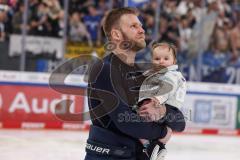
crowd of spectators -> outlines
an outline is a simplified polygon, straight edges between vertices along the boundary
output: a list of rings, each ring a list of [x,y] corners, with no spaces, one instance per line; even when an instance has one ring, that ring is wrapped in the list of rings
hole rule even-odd
[[[223,54],[228,55],[231,61],[236,61],[240,54],[240,2],[237,0],[193,0],[165,0],[162,5],[161,12],[159,30],[159,37],[157,37],[157,41],[166,41],[174,43],[178,48],[180,53],[184,53],[188,52],[191,46],[192,36],[197,30],[196,26],[198,26],[205,22],[202,20],[210,17],[211,13],[216,15],[215,24],[211,30],[211,27],[206,28],[200,33],[198,38],[204,37],[210,32],[209,42],[207,48],[205,48],[207,53],[211,52],[211,54],[214,54],[217,58]],[[147,5],[143,11],[144,19],[145,23],[144,25],[150,41],[155,35],[152,28],[153,28],[154,24],[153,20],[154,14],[153,10],[156,5],[156,1],[153,1]]]
[[[209,39],[209,43],[206,54],[210,53],[215,57],[220,57],[223,55],[228,55],[230,61],[237,61],[240,54],[240,4],[239,0],[162,0],[161,6],[158,6],[157,0],[151,0],[140,7],[141,12],[140,16],[146,33],[147,43],[154,39],[158,41],[167,41],[175,44],[179,49],[179,53],[188,53],[192,39],[192,35],[195,31],[194,27],[202,22],[203,17],[208,17],[211,13],[215,13],[217,18],[213,29],[205,28],[200,34],[204,35],[206,30],[206,32],[210,30],[211,35]],[[28,21],[27,27],[22,25],[22,17],[24,10],[24,5],[23,0],[0,0],[0,41],[8,40],[9,35],[15,33],[21,33],[21,29],[25,27],[30,35],[60,37],[64,36],[64,0],[29,0]],[[69,0],[67,33],[69,41],[78,42],[85,42],[91,46],[104,44],[105,40],[101,27],[102,19],[109,9],[123,6],[123,0]],[[156,21],[155,17],[156,9],[160,7],[160,14],[159,21]],[[155,27],[157,22],[160,22],[156,32]]]
[[[63,25],[64,12],[61,4],[60,1],[56,0],[29,0],[28,18],[28,22],[26,26],[23,25],[23,16],[25,8],[23,0],[0,0],[0,14],[3,18],[0,19],[0,23],[4,26],[0,28],[2,28],[1,33],[5,33],[2,35],[6,35],[1,39],[3,40],[9,37],[10,34],[20,34],[23,27],[26,29],[28,34],[30,35],[51,36],[55,37],[59,37],[63,36],[63,32],[62,31],[64,26]]]
[[[25,8],[23,0],[0,0],[0,41],[4,41],[8,39],[10,34],[21,34],[23,26],[27,31],[28,35],[44,36],[55,37],[62,37],[64,34],[64,0],[29,0],[28,19],[27,27],[23,25],[23,16]],[[69,1],[67,30],[67,34],[70,41],[84,42],[87,41],[89,45],[96,44],[100,44],[99,34],[100,26],[101,21],[103,16],[109,8],[107,6],[105,0],[94,1],[90,0],[73,0]]]

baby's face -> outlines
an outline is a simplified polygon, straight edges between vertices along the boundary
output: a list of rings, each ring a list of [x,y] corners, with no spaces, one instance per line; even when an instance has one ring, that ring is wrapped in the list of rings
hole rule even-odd
[[[161,67],[159,66],[167,67],[175,64],[175,59],[171,49],[170,49],[167,47],[156,47],[153,51],[152,60],[152,64],[153,62],[154,67]]]

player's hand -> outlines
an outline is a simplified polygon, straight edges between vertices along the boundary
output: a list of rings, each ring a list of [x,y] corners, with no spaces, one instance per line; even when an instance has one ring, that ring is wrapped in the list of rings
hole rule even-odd
[[[158,140],[162,143],[165,144],[170,140],[172,133],[172,129],[168,127],[167,128],[167,133],[165,137]]]
[[[141,106],[138,113],[139,113],[140,116],[145,118],[151,121],[157,121],[163,117],[164,115],[165,117],[166,111],[166,107],[164,105],[160,105],[153,99],[151,99],[151,101]]]

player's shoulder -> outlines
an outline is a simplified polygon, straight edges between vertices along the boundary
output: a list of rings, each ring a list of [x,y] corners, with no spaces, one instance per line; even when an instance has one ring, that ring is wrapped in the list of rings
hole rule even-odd
[[[110,74],[110,56],[112,55],[108,55],[101,59],[99,58],[92,59],[91,63],[89,70],[89,74],[91,79],[93,78],[95,79],[100,76],[102,75],[106,76]]]

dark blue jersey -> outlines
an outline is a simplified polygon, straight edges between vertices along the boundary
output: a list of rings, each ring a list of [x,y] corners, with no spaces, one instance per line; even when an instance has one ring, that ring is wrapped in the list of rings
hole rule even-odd
[[[185,127],[185,123],[178,123],[172,120],[170,121],[165,120],[160,122],[150,122],[144,121],[131,107],[138,101],[139,88],[144,78],[141,74],[140,70],[135,66],[130,66],[124,63],[115,55],[112,52],[101,61],[96,62],[90,69],[88,89],[88,96],[90,113],[92,122],[95,127],[90,130],[89,139],[102,144],[118,146],[127,146],[135,150],[139,142],[138,138],[142,138],[151,140],[165,137],[167,130],[167,125],[176,130],[181,130]],[[180,111],[174,107],[170,106],[167,109],[167,114],[176,114]],[[183,117],[177,117],[182,119]]]

